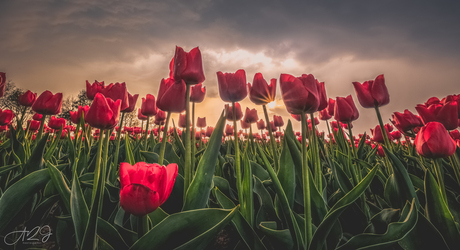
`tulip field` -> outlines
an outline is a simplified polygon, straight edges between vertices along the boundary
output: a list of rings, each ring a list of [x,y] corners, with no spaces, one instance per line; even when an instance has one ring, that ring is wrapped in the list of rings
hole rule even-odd
[[[392,117],[382,117],[380,110],[390,102],[391,89],[387,89],[383,74],[369,81],[349,83],[350,96],[331,98],[327,97],[327,85],[310,74],[296,76],[282,73],[279,78],[266,81],[259,72],[249,84],[244,69],[231,73],[217,72],[219,94],[224,104],[212,111],[221,114],[216,124],[207,124],[205,117],[195,117],[195,111],[206,96],[201,50],[195,48],[188,52],[177,46],[175,55],[169,66],[169,78],[162,79],[157,93],[129,94],[125,83],[86,82],[86,96],[92,104],[70,111],[70,120],[56,117],[61,113],[63,95],[48,90],[38,95],[31,89],[17,97],[17,103],[22,111],[0,110],[0,249],[271,249],[302,249],[321,250],[344,249],[460,249],[460,134],[458,130],[460,113],[460,94],[431,98],[414,107],[418,114],[408,111],[394,111]],[[371,134],[353,132],[353,121],[359,119],[358,104],[376,115],[380,123],[370,125]],[[270,118],[266,106],[279,95],[292,119],[285,120],[276,114]],[[127,127],[124,118],[134,111],[143,126]],[[246,98],[263,108],[263,114],[249,108],[243,109],[239,103]],[[0,99],[4,98],[6,74],[0,72]],[[172,113],[182,113],[176,124],[171,119]],[[327,124],[327,130],[319,131],[317,124]],[[139,110],[135,106],[140,96],[142,100]]]

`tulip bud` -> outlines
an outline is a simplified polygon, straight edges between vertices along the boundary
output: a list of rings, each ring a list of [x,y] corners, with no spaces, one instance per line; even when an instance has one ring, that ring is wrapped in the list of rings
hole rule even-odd
[[[31,107],[34,103],[37,97],[37,94],[32,92],[29,89],[28,91],[18,97],[18,103],[23,106],[27,107]]]
[[[190,88],[190,102],[199,103],[201,103],[204,99],[206,91],[206,87],[202,87],[202,84],[200,83],[191,87]]]
[[[441,158],[450,156],[454,154],[456,148],[456,144],[449,134],[445,127],[441,123],[437,122],[430,122],[423,126],[420,130],[417,135],[415,139],[415,145],[418,153],[423,156],[429,158]]]
[[[359,118],[359,113],[355,105],[351,96],[352,95],[348,95],[346,98],[340,97],[336,98],[334,114],[334,119],[340,122],[347,123],[355,120]]]
[[[60,113],[61,111],[62,100],[63,96],[62,93],[58,93],[54,95],[49,91],[47,90],[42,93],[36,100],[32,106],[32,110],[40,114],[47,115],[55,115]]]
[[[245,114],[243,119],[246,123],[253,124],[251,123],[256,123],[258,119],[257,111],[256,109],[252,109],[246,108]]]
[[[172,62],[172,66],[173,78],[176,80],[184,80],[187,85],[193,85],[201,83],[205,80],[205,76],[203,71],[203,67],[201,53],[198,47],[193,48],[190,52],[186,52],[180,47],[176,46],[175,55]]]
[[[358,82],[353,82],[356,93],[358,100],[362,107],[367,108],[373,108],[376,106],[380,107],[385,105],[389,103],[389,94],[385,82],[384,76],[383,74],[376,77],[374,81],[370,80],[371,81],[366,81],[362,84]]]
[[[10,124],[12,120],[15,116],[15,114],[10,110],[3,110],[3,112],[0,108],[0,126],[4,126]]]

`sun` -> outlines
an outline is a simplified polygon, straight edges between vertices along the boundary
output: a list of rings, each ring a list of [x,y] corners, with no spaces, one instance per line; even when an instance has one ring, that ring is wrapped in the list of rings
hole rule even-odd
[[[269,108],[272,109],[276,107],[276,101],[273,101],[267,104],[268,109]]]

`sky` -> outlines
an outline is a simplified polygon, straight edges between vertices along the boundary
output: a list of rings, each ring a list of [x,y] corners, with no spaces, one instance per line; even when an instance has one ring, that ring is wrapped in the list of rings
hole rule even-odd
[[[196,106],[198,117],[206,116],[208,125],[214,126],[224,106],[219,96],[216,71],[233,72],[239,69],[245,69],[248,82],[252,82],[255,73],[261,72],[266,79],[277,78],[283,73],[295,75],[312,74],[319,80],[325,82],[328,97],[352,95],[360,113],[360,118],[354,122],[355,133],[367,132],[378,124],[374,109],[363,109],[358,103],[352,82],[371,80],[383,73],[390,96],[390,104],[380,108],[384,122],[388,122],[393,112],[408,109],[415,113],[415,106],[433,96],[441,97],[459,93],[460,65],[460,2],[447,0],[429,1],[353,1],[287,1],[265,0],[243,1],[238,0],[158,1],[79,0],[73,1],[43,0],[1,0],[0,5],[0,71],[7,73],[7,80],[13,81],[18,87],[40,93],[46,90],[61,92],[66,96],[76,96],[85,86],[85,81],[126,82],[129,92],[143,97],[149,93],[156,96],[161,79],[168,77],[168,65],[175,52],[175,46],[183,47],[187,52],[198,45],[202,53],[207,93],[204,102]],[[273,114],[282,115],[286,123],[289,116],[283,104],[278,80],[276,103],[269,108],[270,118]],[[242,108],[258,108],[259,118],[263,117],[262,107],[254,105],[247,98],[241,102]],[[293,121],[296,129],[301,128],[297,121]],[[323,122],[319,129],[326,130]]]

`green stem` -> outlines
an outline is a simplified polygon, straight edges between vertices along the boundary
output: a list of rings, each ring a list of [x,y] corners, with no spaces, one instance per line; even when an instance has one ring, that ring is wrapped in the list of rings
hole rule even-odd
[[[272,154],[274,161],[275,167],[275,171],[279,171],[279,165],[277,153],[275,142],[275,139],[272,133],[270,121],[268,116],[268,112],[266,106],[267,105],[262,105],[263,107],[265,118],[267,124],[267,128],[269,132],[270,140],[271,144]]]
[[[256,153],[255,148],[253,135],[252,130],[252,125],[251,123],[249,130],[250,131],[249,134],[249,139],[251,142],[252,151],[255,156]]]
[[[114,169],[117,169],[118,165],[118,160],[119,152],[121,137],[121,132],[123,125],[125,113],[126,112],[122,112],[122,116],[120,122],[117,136],[116,140],[117,140],[116,150],[114,156],[114,165],[113,163]]]
[[[436,159],[433,159],[433,161],[435,169],[434,169],[436,174],[439,187],[443,198],[447,205],[447,197],[445,188],[444,181],[442,173],[442,168],[441,164],[442,159],[440,158]]]
[[[144,137],[143,136],[143,129],[144,125],[144,121],[143,119],[141,123],[141,127],[140,138]],[[137,136],[138,135],[134,136],[137,137]]]
[[[312,132],[310,137],[311,139],[311,148],[313,152],[312,151],[313,154],[312,159],[314,159],[315,176],[315,180],[317,188],[321,193],[322,191],[322,174],[321,165],[320,161],[318,144],[317,143],[316,126],[314,118],[314,114],[313,111],[310,115],[311,122],[312,128]]]
[[[184,199],[185,199],[189,185],[190,185],[192,177],[191,166],[191,150],[190,129],[190,85],[186,85],[186,115],[185,142],[185,153],[184,182]]]
[[[161,142],[160,151],[159,159],[158,163],[159,165],[163,165],[165,150],[165,149],[167,138],[168,127],[171,114],[171,112],[168,112],[167,115],[163,132],[163,137]]]
[[[236,109],[235,102],[232,102],[232,109],[234,132],[234,137],[235,157],[235,167],[237,175],[237,179],[238,199],[240,204],[241,204],[243,208],[245,207],[245,203],[243,195],[243,189],[242,176],[240,162],[240,157],[237,128],[236,115]]]
[[[455,155],[450,156],[451,165],[452,165],[456,178],[458,184],[460,184],[460,165],[458,157],[456,153],[453,154]]]
[[[149,230],[149,228],[148,215],[144,215],[142,216],[138,216],[138,238],[140,238],[146,234]]]
[[[44,124],[46,117],[46,115],[42,115],[42,119],[41,119],[39,131],[35,141],[37,141],[37,142],[41,140],[39,139],[41,139],[44,128]]]
[[[311,223],[312,225],[311,212],[310,188],[309,177],[309,171],[307,161],[307,154],[306,137],[308,126],[307,121],[305,117],[305,112],[302,112],[301,116],[302,138],[302,171],[303,187],[304,203],[305,225],[305,249],[308,249],[308,245],[311,243],[312,235],[312,230]]]
[[[191,160],[192,172],[192,176],[194,176],[195,170],[195,156],[196,148],[195,129],[195,104],[196,103],[192,102],[192,130],[191,141],[192,139],[191,148]]]
[[[91,203],[94,207],[94,203],[96,196],[97,187],[100,180],[99,176],[101,175],[101,160],[103,144],[103,140],[100,133],[98,143],[98,146],[96,156],[96,162],[94,174],[93,186],[92,199],[92,203]]]
[[[147,146],[147,140],[149,133],[148,134],[149,122],[150,116],[147,116],[146,128],[145,129],[146,133],[145,131],[144,144],[144,151],[147,151],[148,147]],[[142,131],[142,128],[141,129]]]
[[[392,152],[392,145],[391,145],[387,135],[383,121],[380,113],[378,105],[375,105],[375,110],[378,118],[381,131],[381,132],[383,136],[386,147]]]

